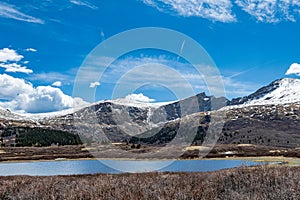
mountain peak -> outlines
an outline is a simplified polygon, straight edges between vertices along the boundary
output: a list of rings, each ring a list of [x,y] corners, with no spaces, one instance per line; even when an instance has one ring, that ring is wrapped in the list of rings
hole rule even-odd
[[[255,105],[276,104],[280,104],[291,103],[300,102],[300,79],[292,78],[283,78],[272,82],[272,83],[268,85],[261,88],[248,96],[240,98],[234,99],[232,100],[231,104],[234,105],[240,104]]]

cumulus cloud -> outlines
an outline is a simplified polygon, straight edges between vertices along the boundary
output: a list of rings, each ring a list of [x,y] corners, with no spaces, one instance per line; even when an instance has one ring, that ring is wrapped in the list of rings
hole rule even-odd
[[[3,73],[0,77],[0,100],[1,98],[0,106],[6,108],[16,111],[21,111],[29,113],[39,113],[57,111],[70,108],[74,106],[86,105],[86,102],[79,98],[73,98],[63,93],[59,88],[55,88],[51,86],[39,86],[35,88],[31,83],[27,82],[23,79],[13,77]]]
[[[91,88],[95,88],[96,86],[100,86],[101,85],[100,82],[96,82],[98,81],[95,82],[91,82],[89,87]]]
[[[69,96],[64,94],[60,89],[51,87],[52,86],[40,86],[36,88],[35,88],[32,93],[23,93],[18,95],[16,99],[13,100],[17,103],[17,110],[23,110],[30,113],[35,113],[46,112],[57,111],[65,109],[70,108],[73,106],[73,101],[72,97]]]
[[[38,18],[33,17],[29,15],[23,13],[12,6],[12,5],[0,2],[0,17],[8,18],[20,21],[23,21],[33,23],[44,24],[44,21]]]
[[[4,48],[0,50],[0,67],[5,68],[5,72],[12,72],[16,73],[17,72],[24,73],[28,74],[33,72],[32,70],[27,68],[26,66],[22,66],[17,62],[21,61],[24,57],[23,56],[18,54],[15,50],[7,48]],[[25,60],[24,65],[26,62]]]
[[[230,22],[237,21],[233,13],[232,15],[232,4],[230,0],[217,0],[219,1],[213,0],[184,0],[180,1],[176,0],[144,0],[144,3],[148,5],[156,8],[160,11],[167,12],[174,12],[181,16],[187,17],[194,16],[208,19],[214,21],[226,22]]]
[[[123,99],[127,102],[136,103],[150,103],[156,101],[155,99],[152,99],[148,97],[141,93],[137,94],[132,94],[128,95]]]
[[[90,105],[90,103],[85,101],[81,98],[77,97],[74,97],[73,100],[73,108],[76,108],[74,109],[79,108],[85,107]]]
[[[300,1],[296,0],[284,0],[280,1],[274,0],[263,0],[265,1],[257,0],[236,0],[236,4],[241,7],[244,11],[253,16],[259,21],[269,23],[274,23],[282,21],[296,21],[296,17],[298,17],[300,12]]]
[[[19,61],[24,58],[23,56],[18,54],[15,50],[7,48],[2,48],[4,49],[0,49],[0,62],[15,61]]]
[[[57,81],[53,83],[52,86],[61,87],[62,86],[62,82],[61,81]]]
[[[32,70],[27,68],[26,66],[22,66],[16,63],[8,63],[10,64],[4,63],[0,63],[0,67],[5,68],[5,72],[12,72],[16,73],[17,72],[24,73],[28,74],[33,72]]]
[[[3,100],[7,100],[9,101],[15,99],[19,94],[24,93],[31,93],[34,91],[33,87],[31,83],[27,82],[23,79],[17,78],[15,78],[6,74],[0,74],[0,89],[1,87],[0,94],[0,99]]]
[[[286,75],[291,75],[296,74],[294,75],[300,76],[300,64],[296,63],[293,63],[289,68],[286,73]]]

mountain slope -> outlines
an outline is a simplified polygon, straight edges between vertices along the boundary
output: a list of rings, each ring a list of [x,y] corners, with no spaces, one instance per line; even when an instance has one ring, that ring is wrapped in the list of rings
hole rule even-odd
[[[167,122],[187,116],[196,113],[205,111],[216,110],[228,104],[228,100],[225,98],[218,98],[206,95],[202,93],[195,96],[165,105],[166,104],[154,104],[138,105],[131,103],[125,103],[119,100],[115,101],[108,101],[100,102],[88,107],[79,110],[73,113],[39,120],[40,124],[52,127],[56,129],[67,131],[74,131],[85,133],[85,136],[89,137],[86,133],[97,133],[98,140],[108,140],[117,142],[127,140],[134,136],[158,127]]]
[[[284,78],[285,79],[280,79],[273,82],[267,86],[261,88],[252,94],[249,95],[244,97],[240,98],[233,99],[230,103],[230,105],[238,105],[242,104],[247,105],[261,105],[280,104],[291,103],[300,102],[300,79]]]

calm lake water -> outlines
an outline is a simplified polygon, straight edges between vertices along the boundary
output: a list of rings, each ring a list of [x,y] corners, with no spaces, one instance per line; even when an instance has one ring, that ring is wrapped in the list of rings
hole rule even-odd
[[[258,162],[252,162],[241,160],[173,160],[151,161],[147,161],[105,160],[101,160],[101,162],[97,160],[66,160],[64,161],[52,161],[30,162],[22,162],[0,163],[0,176],[19,175],[44,176],[60,175],[83,174],[108,173],[112,174],[126,172],[141,172],[154,171],[167,172],[165,171],[174,172],[204,172],[232,168],[240,166],[247,166],[265,164]]]

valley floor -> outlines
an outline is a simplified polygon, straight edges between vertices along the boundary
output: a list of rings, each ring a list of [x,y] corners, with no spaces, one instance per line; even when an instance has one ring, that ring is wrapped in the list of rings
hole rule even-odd
[[[108,175],[104,174],[45,177],[16,176],[12,177],[0,177],[0,199],[40,199],[125,199],[201,199],[209,200],[214,199],[270,199],[274,200],[279,199],[299,199],[300,193],[300,167],[280,166],[257,166],[255,167],[241,167],[232,169],[213,172],[197,173],[149,173]]]
[[[126,151],[133,153],[128,155],[134,156],[137,155],[143,155],[144,152],[158,151],[160,147],[147,147],[143,146],[138,149],[132,149],[125,145],[112,148],[104,145],[97,148],[88,147],[88,148],[82,145],[77,145],[71,146],[33,147],[4,147],[0,148],[0,162],[6,161],[20,161],[43,160],[68,159],[89,159],[98,158],[109,159],[113,158],[134,159],[136,157],[126,157]],[[256,158],[261,157],[300,158],[300,148],[288,148],[264,146],[252,145],[220,145],[216,145],[207,155],[201,151],[205,151],[203,147],[197,146],[188,147],[182,155],[177,159],[181,159],[222,158],[247,158],[251,157]],[[145,159],[174,159],[174,157],[145,157]],[[122,149],[123,154],[121,155],[117,153],[116,148]],[[175,149],[170,148],[170,152],[174,150]],[[125,151],[125,157],[123,156]]]

